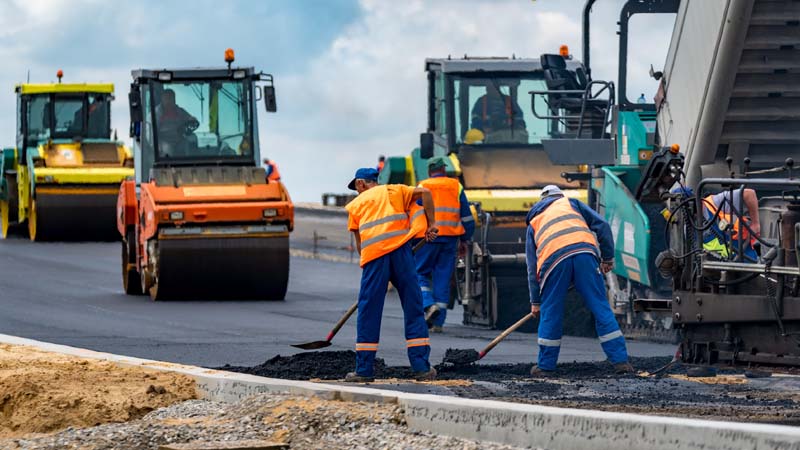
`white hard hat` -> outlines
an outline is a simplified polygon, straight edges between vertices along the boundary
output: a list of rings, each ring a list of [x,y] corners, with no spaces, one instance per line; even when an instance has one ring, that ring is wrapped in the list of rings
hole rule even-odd
[[[543,188],[541,195],[541,198],[544,198],[558,195],[563,196],[563,193],[559,187],[555,185],[548,185]]]

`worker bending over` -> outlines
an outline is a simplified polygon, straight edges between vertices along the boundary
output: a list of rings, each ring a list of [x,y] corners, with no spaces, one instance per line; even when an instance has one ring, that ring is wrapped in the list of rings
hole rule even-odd
[[[345,382],[369,382],[374,380],[374,360],[378,348],[382,313],[389,280],[397,288],[404,314],[408,357],[416,380],[433,380],[437,373],[429,364],[430,347],[428,329],[425,322],[421,292],[415,276],[413,253],[409,242],[420,230],[424,230],[425,240],[432,241],[436,238],[438,231],[434,221],[434,203],[429,189],[400,185],[377,185],[378,171],[373,168],[361,168],[347,187],[358,192],[358,196],[345,207],[349,213],[348,228],[353,232],[360,257],[360,265],[363,269],[358,302],[356,354],[356,371],[346,375]],[[422,199],[424,213],[427,219],[427,225],[420,221],[414,222],[418,226],[412,226],[411,214],[419,208],[415,202]]]
[[[706,221],[713,220],[712,224],[704,234],[704,249],[715,253],[724,258],[738,254],[740,235],[742,240],[743,259],[750,262],[758,262],[758,255],[754,248],[755,239],[747,228],[741,222],[746,222],[756,236],[760,233],[759,203],[755,190],[741,188],[733,191],[732,201],[730,190],[706,196],[703,200],[703,213]],[[742,207],[743,211],[738,211]]]
[[[446,157],[434,157],[428,161],[428,171],[430,178],[422,181],[418,186],[430,190],[435,204],[435,220],[440,234],[435,241],[420,248],[415,255],[417,277],[422,293],[426,321],[430,330],[436,333],[442,332],[450,296],[450,284],[455,265],[459,241],[466,243],[471,239],[474,231],[474,221],[468,201],[458,180],[446,176]],[[420,232],[416,237],[424,239],[424,232]]]
[[[557,186],[549,185],[543,189],[541,199],[527,214],[526,254],[532,314],[536,317],[541,312],[538,334],[539,351],[537,364],[531,370],[532,376],[553,374],[556,368],[561,343],[565,298],[569,287],[573,284],[594,316],[596,329],[602,347],[617,373],[629,373],[634,371],[629,363],[624,337],[609,305],[603,276],[613,268],[613,239],[609,225],[588,206],[575,199],[567,199]]]

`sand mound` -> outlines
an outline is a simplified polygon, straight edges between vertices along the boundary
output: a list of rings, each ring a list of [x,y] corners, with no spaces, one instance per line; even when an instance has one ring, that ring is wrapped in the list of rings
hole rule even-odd
[[[197,397],[193,381],[185,376],[136,368],[121,368],[109,362],[90,360],[46,352],[27,346],[0,345],[0,437],[11,437],[34,433],[47,433],[70,427],[84,427],[113,422],[122,422],[139,418],[152,410]]]

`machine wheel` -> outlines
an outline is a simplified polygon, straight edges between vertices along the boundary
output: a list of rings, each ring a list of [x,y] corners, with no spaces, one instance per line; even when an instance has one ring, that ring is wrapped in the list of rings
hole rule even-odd
[[[122,269],[122,278],[124,290],[127,295],[143,295],[142,286],[139,273],[136,269],[136,249],[135,232],[131,230],[127,232],[125,240],[122,241],[122,253],[121,257]]]
[[[0,235],[4,239],[8,237],[9,230],[10,226],[10,222],[9,203],[6,201],[0,201]]]
[[[34,199],[31,203],[31,205],[28,216],[28,232],[30,240],[33,241],[41,240],[42,238],[38,233],[38,226],[37,207],[36,202]]]

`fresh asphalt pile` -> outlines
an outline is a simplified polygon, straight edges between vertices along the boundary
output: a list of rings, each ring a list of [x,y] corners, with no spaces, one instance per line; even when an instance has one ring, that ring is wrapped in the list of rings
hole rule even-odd
[[[746,378],[744,369],[725,368],[718,371],[716,376],[695,378],[686,376],[688,367],[676,365],[657,377],[646,376],[670,362],[670,357],[632,358],[631,362],[639,373],[634,375],[617,376],[608,362],[561,363],[555,377],[533,378],[529,374],[531,363],[509,364],[474,364],[462,365],[440,364],[436,367],[439,373],[438,381],[429,385],[429,389],[420,391],[420,384],[407,380],[411,374],[409,367],[389,367],[378,357],[375,368],[378,380],[369,387],[416,392],[425,392],[469,398],[499,400],[553,406],[661,415],[796,425],[800,424],[800,378],[793,376]],[[274,378],[339,382],[355,365],[355,351],[331,351],[302,353],[291,356],[277,356],[260,365],[249,367],[224,366],[220,369]]]

